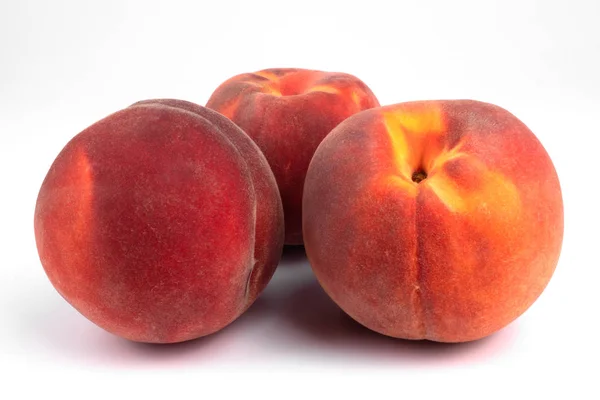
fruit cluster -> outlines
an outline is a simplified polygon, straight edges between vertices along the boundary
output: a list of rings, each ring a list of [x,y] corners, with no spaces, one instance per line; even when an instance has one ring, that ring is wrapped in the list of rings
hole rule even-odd
[[[381,106],[372,91],[354,75],[297,69],[271,69],[235,76],[216,88],[205,107],[182,100],[163,99],[140,101],[91,125],[72,139],[55,159],[40,189],[35,210],[35,237],[41,262],[52,285],[75,309],[105,330],[134,341],[158,343],[180,342],[211,334],[225,327],[246,311],[272,278],[285,245],[304,245],[311,266],[324,290],[348,315],[372,330],[398,338],[459,342],[480,339],[504,327],[530,307],[546,287],[557,265],[563,237],[563,210],[561,190],[552,161],[534,134],[512,114],[498,106],[471,100],[420,101]]]

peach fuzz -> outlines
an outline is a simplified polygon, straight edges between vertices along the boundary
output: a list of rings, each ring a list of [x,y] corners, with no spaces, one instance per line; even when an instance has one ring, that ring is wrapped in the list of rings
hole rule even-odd
[[[195,104],[177,100],[150,100],[140,102],[100,120],[77,135],[65,146],[52,165],[40,189],[35,210],[35,236],[40,259],[50,281],[61,295],[83,315],[109,332],[134,341],[158,343],[178,342],[196,338],[218,331],[241,315],[254,301],[272,276],[280,257],[284,240],[283,211],[275,180],[264,156],[248,136],[222,115]]]
[[[347,314],[370,329],[392,337],[450,342],[463,342],[483,338],[504,327],[528,309],[546,287],[558,262],[563,236],[563,205],[559,181],[551,159],[534,134],[511,113],[495,105],[469,100],[411,102],[367,110],[349,118],[334,129],[318,148],[308,170],[303,201],[303,223],[305,246],[311,266],[325,291]]]
[[[337,125],[348,117],[360,111],[378,106],[378,101],[370,89],[359,79],[346,73],[326,72],[301,69],[284,68],[262,70],[257,72],[238,75],[221,84],[210,97],[206,107],[216,110],[229,118],[242,128],[258,145],[265,155],[274,173],[281,193],[285,220],[286,244],[302,244],[302,192],[307,169],[315,150],[324,137]]]

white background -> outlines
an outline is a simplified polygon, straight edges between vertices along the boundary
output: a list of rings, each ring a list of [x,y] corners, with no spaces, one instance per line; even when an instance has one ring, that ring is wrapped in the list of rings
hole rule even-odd
[[[557,395],[575,399],[600,398],[598,386],[600,278],[600,202],[597,165],[600,128],[600,5],[599,0],[541,1],[373,1],[201,1],[10,1],[0,1],[0,399],[36,398],[208,398],[309,398],[477,398]],[[348,72],[364,80],[385,104],[421,99],[470,98],[495,103],[513,112],[537,134],[555,163],[563,189],[566,223],[563,251],[556,273],[543,295],[521,318],[499,333],[481,341],[457,346],[393,340],[367,331],[340,314],[316,284],[309,266],[299,251],[287,251],[272,283],[248,313],[217,335],[171,347],[133,344],[106,333],[75,312],[51,287],[38,260],[33,235],[33,210],[38,189],[53,159],[70,138],[93,122],[140,99],[163,97],[180,98],[204,104],[217,85],[232,75],[270,67],[299,67]]]

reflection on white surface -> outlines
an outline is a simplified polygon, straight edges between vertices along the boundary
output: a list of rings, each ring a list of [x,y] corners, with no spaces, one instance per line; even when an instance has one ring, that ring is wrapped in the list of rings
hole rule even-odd
[[[285,248],[283,259],[272,281],[250,309],[236,321],[218,333],[192,341],[177,344],[161,345],[135,343],[110,335],[80,315],[55,293],[48,282],[43,290],[47,294],[43,300],[35,297],[21,299],[25,305],[20,312],[11,315],[23,341],[24,348],[63,362],[94,367],[130,367],[153,368],[169,366],[214,365],[220,363],[253,364],[267,360],[297,360],[301,362],[333,363],[402,364],[408,366],[467,364],[491,359],[512,345],[518,332],[515,324],[483,340],[462,344],[445,344],[426,341],[409,341],[390,338],[371,331],[351,319],[333,303],[318,284],[308,264],[302,247]]]

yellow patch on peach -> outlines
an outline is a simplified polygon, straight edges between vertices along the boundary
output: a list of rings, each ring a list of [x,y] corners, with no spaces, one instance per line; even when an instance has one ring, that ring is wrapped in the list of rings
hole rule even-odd
[[[502,214],[502,221],[515,221],[521,209],[520,198],[517,188],[508,178],[497,172],[489,170],[480,162],[472,158],[469,162],[474,165],[479,176],[474,178],[479,184],[469,188],[461,185],[441,170],[432,175],[424,182],[438,197],[447,208],[453,212],[474,215],[477,211],[487,215],[492,212]]]
[[[261,88],[262,93],[269,94],[275,96],[279,96],[279,97],[283,96],[283,95],[281,91],[277,82],[274,82],[270,85],[266,85]]]
[[[276,81],[279,80],[279,77],[275,74],[268,71],[264,71],[264,70],[262,71],[254,72],[254,74],[270,80]]]
[[[427,164],[426,167],[430,174],[434,173],[447,162],[454,160],[461,157],[467,157],[469,154],[462,152],[462,147],[464,143],[462,140],[459,143],[449,150],[446,148],[439,154],[435,157],[432,157]]]
[[[356,91],[352,91],[351,94],[351,98],[354,103],[359,106],[360,106],[361,102],[361,99],[359,95]]]
[[[392,113],[386,113],[383,117],[387,133],[388,133],[391,144],[395,162],[400,172],[404,176],[411,176],[414,162],[410,157],[415,153],[410,150],[406,134],[401,125],[399,125],[396,115]]]
[[[391,142],[396,164],[403,175],[410,177],[415,170],[423,168],[425,165],[430,163],[441,149],[434,149],[433,143],[435,139],[444,133],[446,129],[446,125],[441,110],[436,107],[432,108],[411,110],[402,110],[394,112],[383,112],[383,120]],[[425,155],[427,160],[423,159]]]
[[[403,110],[399,112],[386,112],[384,118],[395,126],[403,131],[407,131],[416,135],[431,134],[442,134],[446,129],[446,125],[440,108],[436,107],[428,107],[415,110]]]
[[[322,92],[336,94],[340,94],[339,90],[333,87],[325,85],[319,85],[311,87],[309,89],[304,92],[304,93],[317,92]]]

